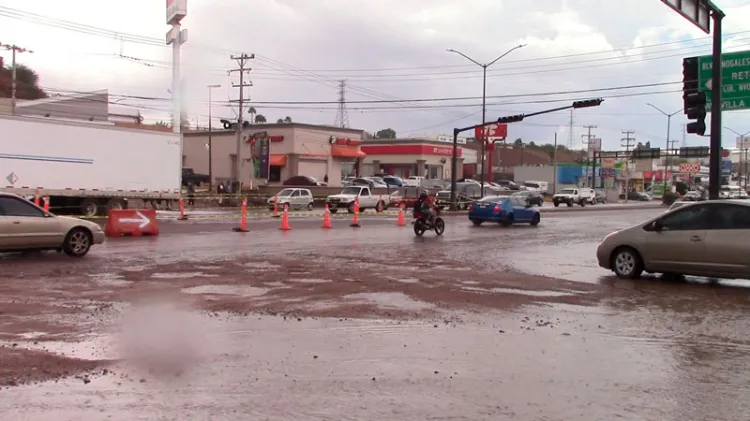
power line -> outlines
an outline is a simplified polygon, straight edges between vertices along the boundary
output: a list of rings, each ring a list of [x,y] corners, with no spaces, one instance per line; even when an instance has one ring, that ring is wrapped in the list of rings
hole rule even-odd
[[[168,47],[164,44],[163,39],[122,32],[114,31],[37,14],[7,7],[0,6],[0,16],[21,20],[25,20],[34,23],[82,33],[116,39],[121,41],[163,47]],[[640,50],[682,44],[711,39],[711,37],[703,37],[699,39],[678,40],[635,47],[629,47],[612,50],[605,50],[590,52],[515,60],[508,60],[503,64],[522,63],[536,63],[541,61],[579,57],[594,55],[624,53],[635,50]],[[388,71],[407,70],[417,70],[451,68],[468,68],[473,66],[465,65],[439,65],[437,66],[426,66],[391,68],[363,69],[320,69],[314,70],[308,69],[308,71],[321,73],[334,72]],[[221,53],[234,52],[230,50],[193,44],[201,48],[207,48]],[[722,35],[726,38],[742,34],[750,33],[750,31],[740,31]],[[612,59],[617,59],[622,57],[613,57]]]

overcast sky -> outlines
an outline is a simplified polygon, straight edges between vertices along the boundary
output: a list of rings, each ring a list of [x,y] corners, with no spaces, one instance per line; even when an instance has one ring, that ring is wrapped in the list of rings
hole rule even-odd
[[[421,132],[450,133],[453,128],[476,124],[481,120],[482,68],[445,49],[453,48],[485,64],[518,44],[528,44],[489,67],[487,89],[487,120],[506,115],[537,111],[570,104],[571,100],[602,96],[607,100],[599,108],[576,111],[570,138],[568,111],[545,115],[511,125],[509,137],[550,144],[556,131],[560,143],[580,147],[585,125],[597,125],[591,132],[603,139],[604,149],[618,149],[623,130],[633,130],[637,140],[665,147],[667,118],[645,104],[650,102],[669,114],[681,108],[682,57],[710,54],[711,39],[657,0],[212,0],[190,0],[183,26],[190,35],[182,50],[186,105],[192,124],[207,125],[209,110],[207,84],[222,84],[214,93],[213,116],[237,118],[228,100],[238,98],[236,73],[228,77],[227,70],[236,67],[229,55],[242,52],[256,54],[249,77],[255,86],[246,90],[253,106],[270,121],[287,116],[298,122],[334,124],[337,104],[272,104],[276,102],[336,102],[338,80],[346,78],[349,126],[373,132],[390,126],[401,136]],[[0,42],[32,49],[34,54],[21,54],[18,60],[39,72],[42,86],[52,93],[107,89],[120,107],[139,107],[149,123],[168,118],[171,77],[171,49],[164,42],[167,30],[164,1],[142,0],[115,1],[75,0],[0,0]],[[724,12],[725,51],[750,50],[750,0],[716,0]],[[750,131],[750,111],[724,112],[724,125],[740,132]],[[682,143],[683,113],[677,113],[672,120],[672,138]],[[708,139],[687,135],[687,145],[708,145]],[[410,102],[387,101],[473,97],[474,99]],[[724,129],[724,146],[734,146],[735,134]],[[62,20],[103,30],[74,26]],[[124,34],[119,40],[112,32]]]

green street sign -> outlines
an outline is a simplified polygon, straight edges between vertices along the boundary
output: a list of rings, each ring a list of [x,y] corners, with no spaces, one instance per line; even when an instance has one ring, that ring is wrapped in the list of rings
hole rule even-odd
[[[722,111],[750,109],[750,51],[737,52],[722,54]],[[712,72],[712,56],[698,56],[698,81],[699,89],[706,93],[708,104],[705,106],[708,112],[711,108]]]

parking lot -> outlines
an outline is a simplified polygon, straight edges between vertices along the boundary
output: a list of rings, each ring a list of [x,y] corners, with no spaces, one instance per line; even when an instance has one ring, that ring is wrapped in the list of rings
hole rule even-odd
[[[595,249],[603,236],[661,213],[663,208],[602,208],[545,208],[540,226],[472,226],[465,215],[446,215],[446,234],[416,237],[409,226],[397,227],[395,214],[364,214],[360,228],[348,227],[350,215],[334,217],[331,229],[322,229],[320,213],[295,212],[289,231],[278,230],[280,220],[263,215],[249,217],[247,233],[232,232],[240,215],[228,212],[194,211],[187,221],[176,221],[174,212],[159,213],[161,236],[113,238],[80,260],[53,253],[5,256],[0,279],[0,360],[11,362],[0,367],[0,419],[19,420],[245,419],[551,419],[694,419],[737,420],[750,412],[747,391],[750,344],[745,337],[750,302],[744,282],[710,283],[699,278],[677,283],[649,277],[636,281],[620,281],[596,266]]]

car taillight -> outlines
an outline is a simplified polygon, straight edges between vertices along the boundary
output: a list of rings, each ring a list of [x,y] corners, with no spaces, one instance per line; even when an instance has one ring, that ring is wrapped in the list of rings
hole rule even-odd
[[[497,213],[501,212],[502,209],[500,205],[495,205],[493,209],[493,212]]]
[[[473,211],[474,209],[474,204],[471,204],[468,209],[469,211]]]

